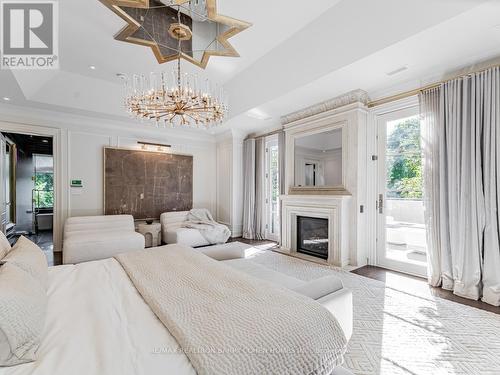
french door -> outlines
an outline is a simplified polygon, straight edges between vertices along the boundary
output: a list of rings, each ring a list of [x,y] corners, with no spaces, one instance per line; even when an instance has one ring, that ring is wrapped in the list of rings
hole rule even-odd
[[[424,217],[421,141],[421,132],[418,107],[412,107],[387,114],[378,118],[378,189],[377,212],[377,264],[386,268],[419,276],[426,277],[427,269],[426,231]]]
[[[265,203],[266,225],[266,232],[265,230],[266,239],[278,242],[280,234],[280,219],[279,196],[280,192],[279,183],[279,153],[278,140],[277,136],[271,136],[266,139],[266,157],[265,184],[266,198]]]

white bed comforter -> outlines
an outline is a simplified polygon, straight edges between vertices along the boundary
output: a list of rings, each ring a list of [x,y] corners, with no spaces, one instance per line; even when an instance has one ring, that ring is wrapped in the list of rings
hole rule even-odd
[[[168,375],[196,374],[185,354],[172,354],[178,346],[176,341],[143,300],[118,262],[112,259],[102,261],[49,268],[48,310],[44,336],[38,352],[39,361],[8,368],[0,368],[0,375]]]
[[[225,264],[214,260],[189,247],[188,246],[159,247],[137,252],[121,254],[116,257],[146,302],[176,339],[186,353],[198,374],[222,375],[287,374],[330,375],[336,366],[341,365],[346,347],[346,339],[341,327],[333,315],[313,299],[240,272]]]

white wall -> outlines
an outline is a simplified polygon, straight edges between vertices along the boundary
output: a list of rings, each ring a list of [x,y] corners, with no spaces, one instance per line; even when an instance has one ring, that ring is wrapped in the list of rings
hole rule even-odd
[[[141,136],[101,134],[91,132],[69,131],[68,133],[69,145],[69,179],[78,179],[83,180],[84,188],[70,188],[70,216],[78,216],[103,214],[103,174],[103,147],[141,148],[137,145],[137,140],[146,140]],[[195,146],[186,140],[174,140],[179,144],[174,144],[170,152],[193,155],[193,207],[198,208],[207,208],[214,212],[215,208],[215,182],[213,177],[215,173],[215,143]],[[174,141],[172,137],[161,139],[146,138],[147,140],[170,144]]]
[[[216,142],[213,136],[201,130],[157,129],[148,125],[124,120],[120,121],[89,117],[36,109],[29,110],[4,104],[0,108],[0,130],[21,133],[42,134],[46,131],[54,132],[59,140],[60,170],[55,171],[58,175],[55,199],[60,201],[59,211],[59,228],[55,232],[55,249],[61,250],[62,224],[66,217],[88,215],[99,215],[103,213],[103,148],[107,146],[130,148],[139,148],[136,141],[140,140],[172,145],[171,152],[193,155],[194,168],[193,183],[193,207],[198,208],[204,207],[216,212]],[[70,188],[70,179],[82,179],[84,189]]]
[[[216,220],[228,226],[231,230],[233,238],[242,236],[243,226],[243,143],[244,135],[233,131],[229,131],[217,137],[217,172],[216,176],[217,184],[217,201]]]

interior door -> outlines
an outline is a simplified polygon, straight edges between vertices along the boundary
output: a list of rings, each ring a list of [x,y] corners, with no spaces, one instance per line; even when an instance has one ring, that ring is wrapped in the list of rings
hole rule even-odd
[[[420,123],[417,106],[393,112],[380,117],[378,121],[378,179],[377,220],[377,265],[386,268],[423,277],[427,275],[426,231],[424,217],[421,142]]]
[[[266,239],[278,242],[280,235],[280,222],[279,218],[280,213],[279,202],[279,149],[277,136],[273,136],[266,139],[266,169],[265,173],[266,193],[265,209],[266,215]]]

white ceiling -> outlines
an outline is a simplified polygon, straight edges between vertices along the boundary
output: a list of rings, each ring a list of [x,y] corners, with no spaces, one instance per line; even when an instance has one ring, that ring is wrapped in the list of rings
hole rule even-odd
[[[278,126],[280,116],[358,88],[368,91],[372,98],[404,89],[417,87],[430,80],[439,78],[457,69],[500,56],[500,0],[315,0],[313,7],[299,0],[218,0],[219,13],[252,22],[252,27],[231,39],[242,58],[212,58],[207,69],[199,74],[225,86],[230,96],[231,118],[221,129],[235,128],[244,132],[256,132]],[[150,49],[113,40],[113,35],[124,25],[123,21],[96,0],[60,0],[60,55],[61,69],[57,71],[0,71],[0,97],[11,97],[9,104],[96,115],[123,120],[122,89],[116,73],[142,73],[171,69],[171,64],[158,65]],[[244,115],[251,109],[271,119],[260,120]],[[392,76],[385,74],[403,66],[409,69]],[[199,70],[184,63],[184,70]],[[89,70],[90,65],[96,66],[97,70]]]

